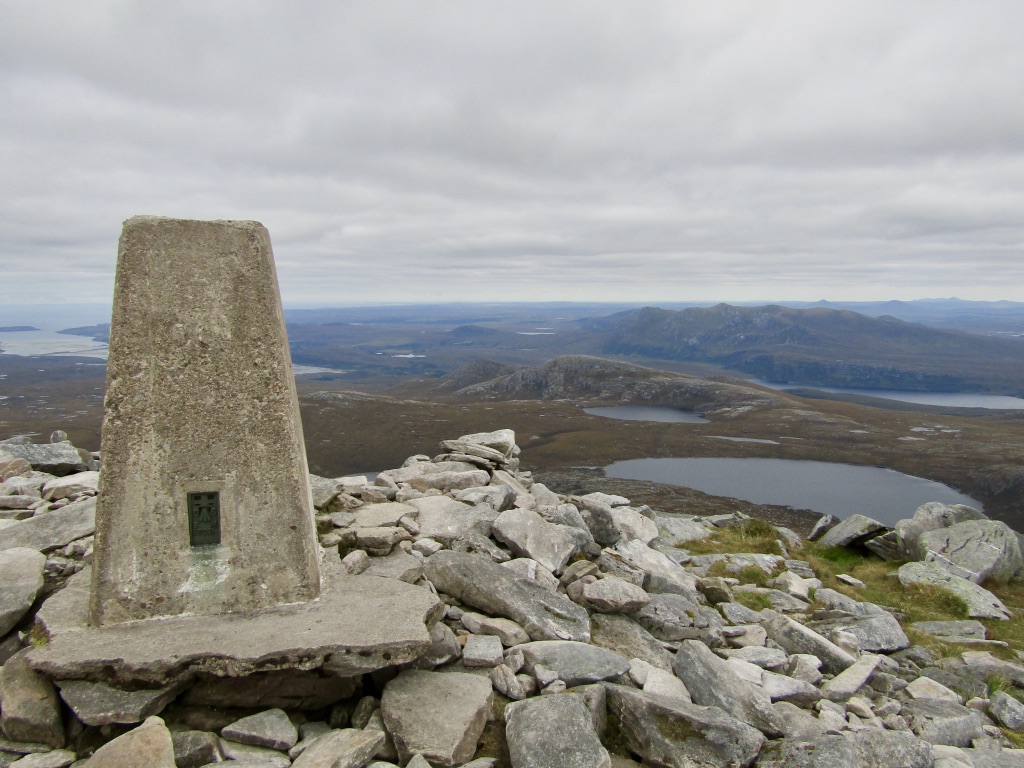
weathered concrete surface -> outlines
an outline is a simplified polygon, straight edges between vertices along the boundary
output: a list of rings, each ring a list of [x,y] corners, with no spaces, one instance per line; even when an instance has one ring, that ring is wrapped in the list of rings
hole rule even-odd
[[[379,577],[345,576],[329,570],[323,596],[315,601],[266,609],[257,613],[239,613],[216,616],[185,616],[92,628],[87,623],[88,575],[85,569],[45,604],[36,617],[50,638],[47,644],[29,652],[30,664],[56,679],[91,679],[117,684],[160,685],[186,675],[198,673],[235,677],[286,668],[310,670],[320,667],[338,676],[350,676],[414,660],[431,645],[429,629],[441,614],[441,602],[426,589]]]
[[[107,373],[106,413],[103,429],[103,491],[98,505],[91,617],[97,625],[161,616],[249,611],[316,598],[320,591],[318,551],[301,425],[269,235],[258,222],[205,222],[138,216],[125,222],[119,248]],[[190,546],[187,492],[220,493],[220,545]]]

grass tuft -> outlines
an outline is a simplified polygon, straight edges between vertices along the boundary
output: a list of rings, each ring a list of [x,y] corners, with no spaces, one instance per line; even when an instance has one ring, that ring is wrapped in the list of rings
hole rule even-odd
[[[761,520],[751,519],[738,526],[719,529],[708,539],[686,542],[685,550],[691,554],[755,553],[781,555],[777,542],[779,535],[775,527]]]

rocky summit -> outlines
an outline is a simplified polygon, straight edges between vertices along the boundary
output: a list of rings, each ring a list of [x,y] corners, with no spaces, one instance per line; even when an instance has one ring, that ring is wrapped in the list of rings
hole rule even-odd
[[[865,583],[845,574],[824,585],[800,537],[784,528],[771,531],[778,554],[737,551],[698,554],[693,543],[751,523],[744,515],[669,516],[602,492],[564,496],[535,481],[521,465],[514,432],[506,429],[444,440],[436,457],[420,455],[374,477],[310,478],[322,566],[345,597],[332,618],[315,618],[332,596],[262,612],[148,619],[65,634],[84,613],[101,457],[81,455],[63,438],[50,446],[0,441],[0,767],[196,768],[224,763],[242,768],[436,768],[442,766],[542,768],[769,766],[847,768],[999,768],[1024,765],[1018,734],[1024,731],[1024,660],[1006,643],[989,639],[983,621],[1011,623],[1016,606],[1003,604],[987,587],[1024,577],[1018,534],[969,508],[927,504],[891,529],[865,516],[822,520],[810,536],[832,551],[871,552],[892,563],[893,581],[956,595],[966,614],[961,620],[908,622],[899,610],[863,599]],[[354,648],[343,645],[352,623],[385,628]],[[201,650],[227,626],[233,640],[214,657]],[[139,659],[138,638],[162,637]],[[395,627],[409,630],[397,644]]]

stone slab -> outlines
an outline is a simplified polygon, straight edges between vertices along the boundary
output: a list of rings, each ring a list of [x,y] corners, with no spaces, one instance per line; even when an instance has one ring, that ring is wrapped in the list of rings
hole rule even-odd
[[[95,625],[165,616],[249,611],[314,599],[320,594],[319,554],[302,429],[269,234],[259,222],[229,221],[206,222],[137,216],[126,221],[120,238],[111,325],[102,447],[103,489],[97,508],[91,615]],[[193,538],[190,493],[219,496],[219,524],[199,539]]]
[[[56,679],[89,679],[118,684],[157,685],[198,673],[235,677],[287,668],[307,670],[321,667],[338,676],[351,676],[414,660],[430,646],[430,629],[443,610],[439,599],[426,589],[379,577],[345,576],[332,569],[328,572],[324,594],[316,601],[270,608],[256,613],[239,613],[216,616],[185,616],[96,627],[87,624],[88,569],[70,580],[67,587],[47,601],[37,616],[50,641],[29,653],[30,664]]]
[[[23,520],[0,530],[0,551],[17,547],[27,547],[44,553],[66,545],[74,540],[93,534],[95,525],[96,498],[87,498],[55,510]]]

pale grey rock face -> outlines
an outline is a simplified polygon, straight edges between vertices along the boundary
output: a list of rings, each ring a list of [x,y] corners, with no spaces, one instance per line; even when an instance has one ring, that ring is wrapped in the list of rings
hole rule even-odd
[[[505,561],[496,560],[505,568],[520,578],[531,582],[553,593],[558,591],[559,579],[541,564],[531,558],[516,558]]]
[[[912,518],[898,521],[894,529],[897,548],[903,559],[910,560],[920,559],[918,551],[918,538],[926,532],[947,527],[969,520],[982,520],[987,519],[984,514],[966,505],[948,505],[938,502],[930,502],[918,507]]]
[[[774,673],[766,670],[763,674],[762,681],[762,690],[773,703],[781,701],[793,703],[803,707],[810,707],[822,697],[821,693],[816,686],[804,681],[781,674]]]
[[[983,735],[982,716],[978,711],[955,703],[930,699],[909,701],[905,704],[901,713],[908,721],[911,731],[919,738],[932,744],[962,747],[971,746],[973,739],[981,739]]]
[[[477,743],[485,725],[491,702],[491,683],[488,678],[464,673],[437,673],[407,669],[385,686],[381,702],[381,712],[388,731],[394,740],[401,762],[406,763],[413,754],[421,754],[436,766],[454,766],[467,762],[473,757]]]
[[[991,695],[988,711],[989,715],[1000,724],[1014,731],[1024,730],[1024,704],[1002,691],[998,691]]]
[[[223,754],[220,744],[220,739],[212,732],[192,730],[172,733],[172,741],[175,763],[179,768],[199,768],[208,764],[222,762]]]
[[[591,619],[592,643],[612,651],[628,659],[638,658],[657,668],[671,672],[673,657],[653,635],[629,617],[618,615],[593,615]]]
[[[284,751],[290,749],[298,740],[298,731],[285,712],[277,707],[238,720],[221,729],[222,738],[248,745],[263,747]]]
[[[17,547],[0,551],[0,619],[0,637],[5,636],[21,619],[32,605],[43,586],[43,571],[46,564],[46,557],[35,549]]]
[[[658,516],[654,519],[663,542],[673,546],[684,545],[687,541],[702,540],[709,537],[713,529],[697,520],[669,515]]]
[[[285,754],[269,748],[246,745],[228,740],[221,740],[222,751],[228,762],[240,763],[244,766],[255,766],[259,768],[289,768],[291,761]]]
[[[513,768],[549,768],[556,765],[568,768],[611,768],[611,761],[596,732],[582,697],[569,695],[539,697],[510,705],[506,710],[506,736]]]
[[[292,765],[292,768],[361,768],[371,761],[373,757],[384,743],[386,737],[383,732],[370,730],[340,729],[321,736],[299,755]]]
[[[464,627],[475,634],[494,635],[498,637],[502,645],[511,646],[529,642],[529,636],[522,627],[515,622],[507,619],[495,618],[472,612],[465,612],[460,619]]]
[[[638,541],[648,545],[656,539],[659,535],[657,524],[651,519],[628,507],[613,507],[611,511],[612,517],[623,538],[630,541]]]
[[[642,688],[646,693],[673,698],[680,699],[688,703],[692,703],[692,697],[682,680],[672,673],[656,668],[651,668],[645,677]]]
[[[950,573],[935,562],[913,562],[902,565],[896,573],[902,584],[927,584],[940,587],[953,593],[967,605],[970,618],[984,618],[1007,619],[1011,616],[1010,612],[997,597],[987,590],[964,578]]]
[[[622,538],[622,534],[617,525],[610,505],[602,501],[585,497],[574,497],[582,517],[595,541],[602,546],[613,546]]]
[[[54,750],[46,753],[28,755],[10,764],[18,768],[66,768],[74,763],[76,759],[76,753],[69,750]]]
[[[143,765],[147,768],[175,768],[174,752],[171,735],[163,721],[156,716],[147,719],[143,724],[103,745],[93,755],[88,764],[100,768],[138,768]]]
[[[0,529],[0,551],[18,547],[34,549],[45,553],[66,545],[77,539],[92,535],[95,529],[95,519],[97,500],[93,497],[74,502],[63,507],[20,521],[13,525]]]
[[[408,485],[416,490],[424,492],[430,489],[436,489],[446,493],[454,491],[485,486],[490,480],[490,475],[487,471],[479,469],[469,470],[470,471],[432,473],[415,476],[408,480]]]
[[[528,557],[537,561],[554,574],[560,574],[571,556],[577,552],[582,545],[586,543],[575,529],[547,522],[533,510],[511,509],[500,514],[493,524],[493,536],[507,545],[517,556]]]
[[[718,707],[740,720],[753,726],[770,737],[782,736],[784,724],[772,708],[769,698],[762,692],[739,678],[726,662],[720,659],[705,645],[699,641],[685,640],[681,644],[674,661],[674,672],[684,683],[694,702],[701,705]]]
[[[679,594],[696,601],[697,587],[697,578],[668,558],[665,554],[646,545],[642,541],[628,540],[619,542],[612,552],[629,565],[644,573],[643,587],[648,593]]]
[[[867,540],[886,531],[888,527],[878,521],[863,515],[855,514],[841,521],[835,526],[826,531],[817,542],[823,546],[847,546],[863,544]]]
[[[508,460],[519,454],[519,449],[516,443],[515,431],[507,428],[494,431],[482,433],[474,433],[461,436],[457,438],[458,442],[471,445],[477,445],[492,449]]]
[[[1017,534],[1001,521],[983,520],[971,520],[923,533],[917,541],[918,559],[936,563],[951,573],[978,584],[990,579],[999,583],[1006,583],[1016,578],[1024,567],[1024,559]]]
[[[500,639],[492,635],[469,635],[463,650],[463,664],[467,667],[484,667],[489,668],[497,666],[503,662],[503,647]]]
[[[442,621],[438,621],[431,630],[431,642],[427,651],[414,662],[414,666],[419,669],[429,669],[446,664],[460,657],[462,647],[457,637],[451,628]]]
[[[852,733],[848,732],[835,735],[822,735],[806,741],[788,740],[768,744],[757,761],[760,768],[932,768],[933,760],[931,746],[909,734],[876,729],[869,729]]]
[[[806,654],[818,657],[829,671],[840,672],[856,662],[853,656],[818,633],[781,614],[766,611],[763,624],[770,638],[790,654]]]
[[[960,621],[924,621],[914,622],[911,626],[915,629],[936,637],[949,638],[951,642],[978,641],[984,641],[987,637],[987,629],[981,622],[974,620],[964,620]]]
[[[395,548],[388,556],[371,558],[362,574],[368,576],[375,576],[394,579],[411,584],[417,583],[423,572],[423,561],[419,558]]]
[[[644,607],[650,600],[648,594],[640,587],[613,576],[597,580],[581,579],[569,585],[567,592],[572,599],[594,612],[603,613],[631,613]]]
[[[429,496],[410,500],[406,503],[419,511],[417,522],[420,528],[420,532],[417,538],[429,538],[449,546],[469,531],[479,522],[485,521],[491,523],[498,514],[487,506],[475,506],[463,503],[446,496]]]
[[[31,508],[40,503],[40,498],[35,496],[27,495],[0,495],[0,510],[11,511],[25,511],[24,514],[18,515],[13,519],[21,519],[32,516]]]
[[[722,766],[750,766],[766,740],[760,731],[734,718],[718,708],[688,704],[679,699],[663,697],[618,685],[606,684],[608,709],[620,724],[621,733],[630,750],[654,765],[682,768]]]
[[[43,498],[53,501],[77,495],[94,495],[98,492],[99,476],[99,471],[87,471],[47,481],[41,488]]]
[[[466,604],[483,612],[514,620],[535,640],[553,639],[568,639],[588,642],[590,638],[590,622],[586,610],[566,598],[516,576],[506,568],[478,555],[445,551],[441,551],[426,559],[424,575],[438,590],[457,598]]]
[[[603,648],[586,643],[567,641],[539,641],[518,646],[525,658],[525,668],[528,673],[534,674],[537,667],[541,666],[553,672],[570,687],[589,684],[616,678],[626,673],[629,669],[629,661],[618,654]]]
[[[185,685],[177,684],[157,689],[148,689],[129,691],[113,688],[104,684],[80,680],[68,680],[56,682],[61,697],[82,723],[92,726],[100,726],[115,723],[127,724],[140,723],[150,716],[158,714],[169,704]]]
[[[909,647],[910,642],[897,619],[887,611],[870,603],[855,603],[854,614],[841,618],[811,622],[809,626],[820,633],[825,634],[837,629],[848,631],[856,638],[862,651],[890,653]]]
[[[881,661],[879,656],[871,654],[865,654],[853,664],[848,667],[826,682],[821,688],[822,694],[829,699],[835,701],[843,701],[853,696],[867,684],[878,667]]]
[[[470,488],[458,491],[454,495],[456,500],[473,505],[483,505],[488,506],[500,513],[513,507],[516,498],[515,493],[512,489],[504,485],[498,486],[487,486]]]
[[[46,444],[39,444],[4,441],[0,446],[0,461],[22,459],[28,462],[33,469],[61,476],[85,471],[88,469],[78,452],[69,441]]]
[[[355,517],[354,526],[370,528],[375,527],[391,527],[398,526],[400,520],[404,517],[418,518],[419,510],[410,504],[395,502],[378,503],[366,504],[356,509],[353,513]]]
[[[707,606],[701,606],[681,595],[675,594],[653,594],[645,607],[633,614],[633,618],[656,638],[670,642],[694,638],[719,639],[720,628],[723,623],[717,612]]]
[[[24,649],[11,657],[0,669],[0,728],[7,737],[13,741],[44,744],[54,748],[64,747],[65,737],[57,694],[52,682],[29,666]]]

